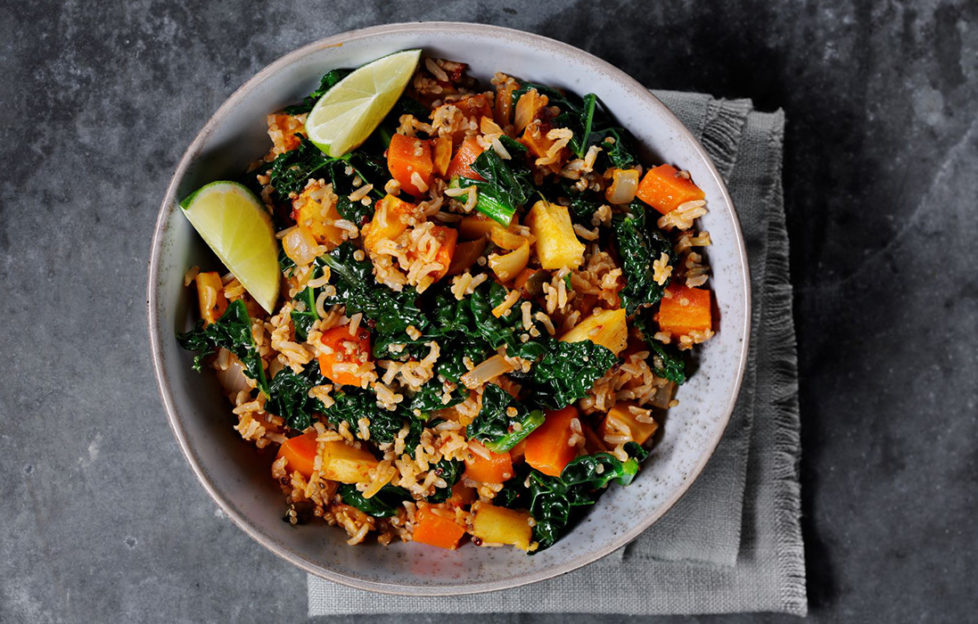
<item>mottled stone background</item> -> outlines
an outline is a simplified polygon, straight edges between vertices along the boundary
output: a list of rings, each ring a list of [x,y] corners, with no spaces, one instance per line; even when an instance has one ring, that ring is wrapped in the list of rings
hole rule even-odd
[[[261,549],[216,510],[180,455],[152,383],[144,314],[145,269],[157,206],[179,156],[207,117],[230,92],[263,66],[296,47],[343,30],[391,21],[455,19],[498,24],[546,34],[602,56],[650,86],[753,98],[759,109],[785,108],[788,120],[784,177],[799,344],[804,453],[802,471],[812,619],[819,621],[973,621],[978,611],[978,457],[976,251],[978,184],[978,33],[975,1],[865,2],[608,2],[504,1],[172,2],[18,2],[0,1],[0,258],[0,351],[4,356],[0,405],[0,621],[268,621],[304,618],[305,575]],[[503,615],[492,622],[586,622],[588,617]],[[438,622],[440,617],[391,617],[341,618],[345,622]],[[756,621],[750,616],[677,618],[679,621]]]

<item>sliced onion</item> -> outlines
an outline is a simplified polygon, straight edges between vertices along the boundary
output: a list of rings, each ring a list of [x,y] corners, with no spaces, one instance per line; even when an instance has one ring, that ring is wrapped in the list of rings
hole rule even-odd
[[[606,198],[609,203],[617,205],[627,204],[634,200],[638,188],[639,180],[639,173],[637,169],[614,169],[612,173],[613,178],[613,182],[606,190]]]
[[[217,375],[219,382],[226,392],[232,394],[236,394],[241,391],[249,391],[251,387],[247,378],[244,372],[244,366],[241,362],[235,355],[228,353],[229,359],[229,364],[225,370],[217,370]]]
[[[320,247],[314,238],[302,228],[298,227],[292,227],[282,239],[283,248],[287,256],[298,266],[304,266],[312,262],[317,256],[320,250]]]
[[[499,376],[513,371],[516,368],[502,356],[497,354],[490,357],[478,365],[466,374],[461,376],[460,380],[467,388],[476,388]]]

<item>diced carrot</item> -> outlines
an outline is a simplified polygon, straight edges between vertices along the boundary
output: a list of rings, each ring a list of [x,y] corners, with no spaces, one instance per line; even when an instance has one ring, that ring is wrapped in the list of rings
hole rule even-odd
[[[431,140],[433,157],[433,161],[435,172],[440,176],[445,177],[452,158],[452,142],[450,137],[438,137]]]
[[[454,509],[446,509],[424,504],[420,504],[417,509],[416,520],[413,536],[414,541],[446,549],[454,550],[465,533],[465,529],[454,520]]]
[[[339,385],[350,385],[359,386],[361,381],[360,375],[343,369],[348,368],[340,364],[350,364],[357,366],[370,361],[371,348],[369,331],[363,325],[357,328],[355,335],[351,335],[349,325],[344,325],[324,332],[321,339],[322,343],[332,349],[332,353],[319,355],[318,361],[322,375]]]
[[[578,417],[578,410],[573,406],[568,406],[558,411],[546,411],[546,421],[526,438],[525,457],[527,464],[541,472],[550,476],[559,477],[564,467],[577,456],[576,447],[569,444],[572,434],[571,421]]]
[[[448,275],[457,275],[462,273],[469,269],[478,259],[484,252],[486,245],[486,240],[483,238],[475,240],[458,242],[455,247],[455,251],[450,265],[448,269]]]
[[[656,317],[661,331],[677,335],[688,335],[694,331],[705,331],[711,329],[712,325],[711,310],[711,295],[709,289],[691,288],[680,285],[672,284],[666,289]]]
[[[466,469],[464,476],[474,481],[486,483],[500,483],[504,482],[513,476],[513,470],[511,458],[509,453],[495,453],[486,449],[478,440],[470,440],[468,452],[465,459]]]
[[[688,201],[705,199],[705,193],[688,178],[670,164],[664,164],[649,170],[642,179],[637,190],[636,197],[663,214],[669,213],[680,205]]]
[[[477,120],[483,117],[493,118],[492,101],[485,93],[479,93],[462,98],[452,103],[462,112],[464,116]]]
[[[475,489],[464,485],[460,481],[452,487],[452,494],[444,503],[449,506],[464,506],[469,505],[477,499]]]
[[[363,227],[364,246],[367,251],[373,251],[381,241],[389,239],[393,240],[399,236],[407,229],[409,220],[417,211],[417,206],[392,195],[388,195],[376,203],[373,219]]]
[[[438,240],[441,245],[435,255],[434,262],[440,264],[442,268],[436,271],[431,274],[435,281],[439,280],[447,274],[451,265],[456,250],[458,235],[458,230],[444,226],[433,226],[433,236]]]
[[[471,169],[471,165],[484,150],[475,137],[468,137],[463,141],[449,165],[445,175],[448,179],[458,176],[480,181],[484,179],[477,173]]]
[[[298,472],[308,479],[312,477],[317,450],[317,432],[313,430],[283,442],[278,451],[277,458],[286,457],[286,470]]]
[[[526,441],[527,440],[523,439],[514,446],[510,451],[511,460],[515,463],[519,463],[525,460],[525,455]]]
[[[205,326],[217,321],[224,313],[229,305],[224,293],[222,280],[218,272],[201,272],[196,275],[195,282],[198,296],[199,310]]]
[[[428,142],[421,139],[400,134],[393,134],[388,150],[387,161],[389,171],[404,191],[416,197],[423,196],[431,182],[434,165],[432,159],[431,146]],[[417,178],[420,178],[421,188],[417,183]]]
[[[539,158],[545,157],[548,153],[555,141],[546,136],[549,130],[549,124],[546,124],[540,120],[533,120],[525,129],[522,135],[518,140],[526,146],[534,157]],[[564,155],[567,151],[567,148],[561,148],[553,162],[546,166],[555,173],[560,171],[563,165],[564,159]]]

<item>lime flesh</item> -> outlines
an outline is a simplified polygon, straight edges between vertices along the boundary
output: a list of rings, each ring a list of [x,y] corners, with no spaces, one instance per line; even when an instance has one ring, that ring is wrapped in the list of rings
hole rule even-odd
[[[251,295],[267,312],[272,313],[278,298],[280,283],[277,245],[270,217],[264,207],[251,191],[239,183],[226,181],[218,181],[203,186],[181,203],[184,214],[213,252]]]
[[[421,51],[416,49],[398,52],[361,66],[335,85],[321,97],[307,117],[305,128],[309,139],[327,155],[337,158],[354,149],[367,139],[395,105],[411,78],[419,62]]]

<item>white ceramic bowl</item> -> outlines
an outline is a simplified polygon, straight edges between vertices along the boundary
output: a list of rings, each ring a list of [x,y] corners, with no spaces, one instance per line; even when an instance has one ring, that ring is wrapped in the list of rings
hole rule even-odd
[[[182,157],[161,206],[152,245],[148,283],[149,328],[155,372],[168,418],[183,451],[202,484],[229,517],[257,541],[285,559],[323,578],[368,590],[415,595],[446,595],[503,589],[549,578],[583,566],[626,544],[664,514],[688,488],[709,459],[726,426],[737,394],[746,358],[750,306],[746,257],[737,217],[725,187],[702,147],[670,112],[640,84],[611,65],[573,47],[543,37],[503,28],[461,23],[420,23],[382,26],[337,35],[302,48],[270,64],[236,91],[211,117]],[[282,521],[283,496],[270,476],[271,453],[257,451],[234,432],[229,407],[212,375],[192,372],[189,354],[181,349],[173,336],[188,327],[193,299],[181,282],[187,267],[214,261],[177,206],[177,201],[206,182],[235,176],[268,147],[264,116],[302,98],[317,85],[321,75],[330,68],[353,67],[398,50],[420,47],[437,56],[469,63],[473,75],[487,81],[496,71],[581,93],[595,92],[623,125],[634,133],[654,162],[671,162],[686,168],[706,194],[710,211],[702,220],[715,243],[709,250],[719,317],[718,335],[703,348],[698,372],[679,391],[680,405],[670,411],[663,436],[634,483],[627,488],[613,486],[570,534],[549,549],[530,557],[512,548],[491,549],[468,546],[453,552],[413,543],[348,547],[344,531],[315,522],[295,528]]]

